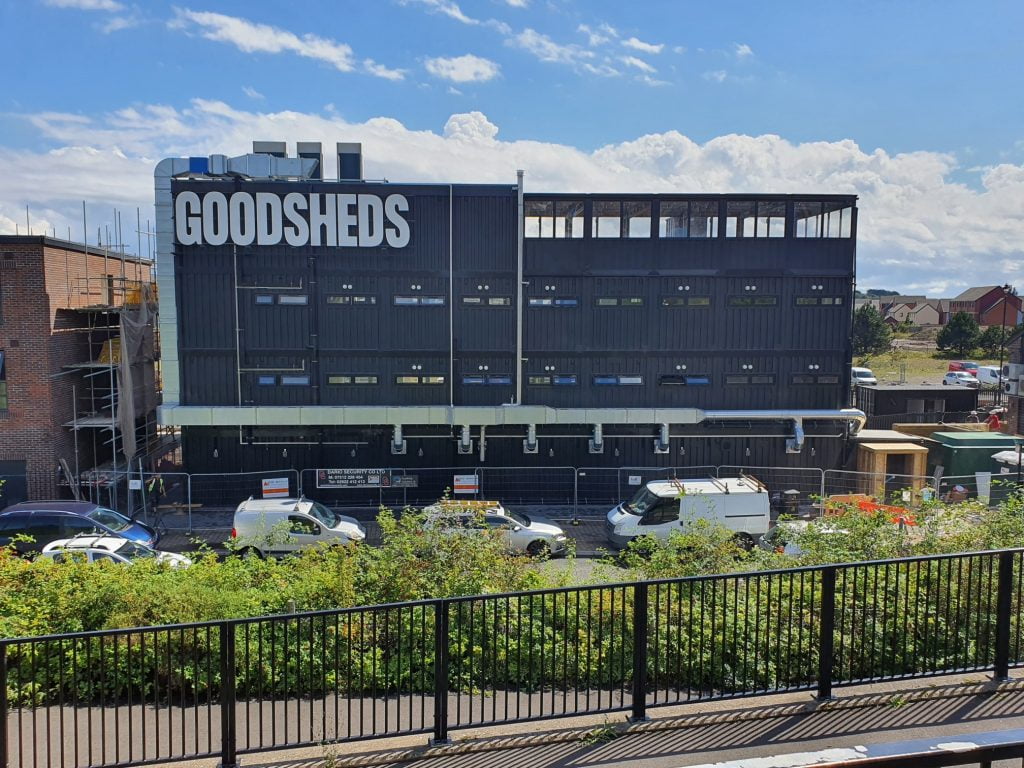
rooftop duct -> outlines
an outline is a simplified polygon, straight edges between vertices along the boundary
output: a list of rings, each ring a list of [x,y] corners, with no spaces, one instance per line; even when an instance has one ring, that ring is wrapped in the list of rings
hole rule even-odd
[[[349,143],[337,142],[336,147],[338,162],[338,180],[343,181],[362,181],[363,175],[361,143]]]
[[[287,157],[286,141],[253,141],[253,154],[264,154],[276,157],[283,158]]]

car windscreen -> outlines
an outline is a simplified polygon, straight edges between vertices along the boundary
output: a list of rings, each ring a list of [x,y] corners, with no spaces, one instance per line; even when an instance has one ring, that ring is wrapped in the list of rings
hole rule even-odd
[[[525,527],[529,527],[531,521],[529,517],[521,513],[510,510],[505,511],[506,516],[514,521],[519,525]]]
[[[334,528],[340,521],[339,516],[329,508],[318,502],[312,502],[309,512],[310,515],[329,528]]]
[[[645,487],[639,491],[630,501],[624,505],[626,511],[639,516],[643,516],[648,509],[658,503],[660,497]]]
[[[101,507],[97,507],[85,516],[113,531],[121,531],[131,527],[132,523],[129,519],[125,517],[116,511]]]
[[[131,541],[126,541],[115,551],[120,555],[128,559],[153,558],[157,557],[157,552],[150,548]]]

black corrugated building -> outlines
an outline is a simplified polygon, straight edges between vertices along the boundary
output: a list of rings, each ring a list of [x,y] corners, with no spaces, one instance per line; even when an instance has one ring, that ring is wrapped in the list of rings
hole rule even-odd
[[[522,183],[503,185],[433,185],[321,180],[320,145],[299,144],[299,157],[285,157],[283,145],[270,144],[242,157],[176,158],[162,161],[156,171],[165,423],[181,425],[186,463],[192,472],[277,468],[491,465],[628,466],[728,464],[833,466],[840,462],[848,429],[860,425],[859,413],[849,410],[849,344],[855,260],[856,197],[839,195],[523,194]],[[362,167],[355,147],[339,145],[339,167]]]

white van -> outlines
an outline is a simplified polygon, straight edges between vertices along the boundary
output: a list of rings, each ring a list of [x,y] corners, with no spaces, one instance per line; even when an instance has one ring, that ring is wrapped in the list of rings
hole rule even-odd
[[[1000,368],[996,366],[979,366],[977,370],[976,377],[981,388],[988,389],[994,389],[1001,388],[1003,381]]]
[[[304,498],[258,499],[251,498],[239,504],[235,512],[231,536],[235,541],[241,554],[255,554],[262,557],[292,553],[319,544],[345,544],[351,542],[362,542],[366,537],[365,527],[354,518],[338,514],[321,503]]]
[[[746,547],[750,547],[770,527],[770,501],[766,487],[753,477],[743,475],[736,478],[650,481],[629,501],[617,506],[607,514],[606,532],[612,547],[623,549],[632,539],[645,535],[665,540],[673,530],[683,531],[691,523],[697,520],[716,522],[733,531]]]

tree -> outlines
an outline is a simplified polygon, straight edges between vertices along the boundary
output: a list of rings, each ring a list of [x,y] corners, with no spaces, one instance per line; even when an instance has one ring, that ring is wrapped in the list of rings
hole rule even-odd
[[[965,312],[957,312],[939,332],[936,342],[939,350],[951,350],[962,356],[970,354],[978,345],[981,338],[981,331],[976,319],[971,315]]]
[[[978,345],[987,357],[998,357],[1005,343],[1005,340],[1009,335],[1004,327],[1000,326],[989,326],[981,335]]]
[[[891,328],[887,325],[878,311],[872,305],[864,305],[855,312],[851,337],[853,348],[855,354],[868,354],[885,352],[891,345],[892,333]]]

